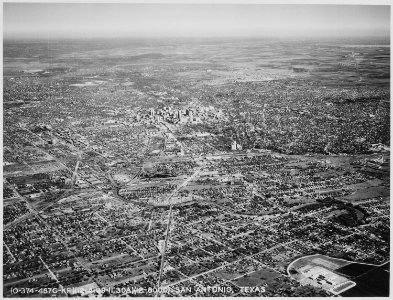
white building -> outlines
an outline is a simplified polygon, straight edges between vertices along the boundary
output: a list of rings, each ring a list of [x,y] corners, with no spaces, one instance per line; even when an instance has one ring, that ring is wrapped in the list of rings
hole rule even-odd
[[[231,145],[231,150],[237,150],[237,145],[236,141],[233,141]]]

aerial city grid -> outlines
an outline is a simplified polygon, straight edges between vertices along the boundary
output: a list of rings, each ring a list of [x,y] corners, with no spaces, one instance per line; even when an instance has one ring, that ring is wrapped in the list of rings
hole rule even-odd
[[[61,23],[62,10],[96,10],[97,15],[109,13],[111,4],[63,4],[5,3],[4,9],[3,72],[3,297],[10,297],[116,297],[195,296],[199,297],[308,296],[318,297],[389,296],[390,206],[390,6],[335,6],[343,13],[355,10],[367,20],[386,20],[388,35],[371,33],[367,35],[310,37],[306,35],[260,36],[232,36],[212,31],[212,36],[196,35],[193,26],[167,38],[139,35],[128,37],[95,36],[95,32],[90,32],[91,37],[60,35],[23,34],[20,24],[33,28],[34,18],[23,18],[24,13]],[[218,5],[225,23],[225,10],[241,14],[254,10],[278,12],[275,6],[256,5],[246,8]],[[297,11],[330,14],[332,7],[297,5]],[[211,7],[180,7],[183,13],[206,14]],[[154,8],[129,4],[136,14]],[[169,14],[181,5],[169,5],[160,11]],[[54,8],[53,16],[41,15]]]

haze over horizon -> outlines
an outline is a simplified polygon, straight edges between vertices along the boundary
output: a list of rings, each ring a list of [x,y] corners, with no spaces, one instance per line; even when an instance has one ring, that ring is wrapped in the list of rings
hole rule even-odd
[[[163,4],[99,3],[5,3],[3,14],[3,38],[8,39],[77,38],[146,37],[295,37],[319,36],[324,37],[342,37],[347,36],[360,37],[365,36],[390,37],[390,6],[354,5],[278,5],[256,4]]]

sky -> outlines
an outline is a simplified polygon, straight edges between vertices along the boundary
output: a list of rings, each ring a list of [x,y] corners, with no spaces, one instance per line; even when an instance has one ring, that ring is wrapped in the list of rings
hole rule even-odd
[[[190,37],[245,36],[249,37],[260,36],[390,36],[390,7],[379,5],[282,5],[254,4],[173,4],[101,3],[4,3],[3,10],[3,38],[79,38],[120,37]]]

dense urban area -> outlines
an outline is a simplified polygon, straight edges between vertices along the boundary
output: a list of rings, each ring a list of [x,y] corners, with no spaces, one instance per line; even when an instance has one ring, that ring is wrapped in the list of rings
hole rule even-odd
[[[384,296],[389,293],[390,209],[390,42],[381,40],[284,41],[268,40],[134,40],[5,41],[3,75],[3,297],[102,296],[355,296],[367,290],[371,296]]]

